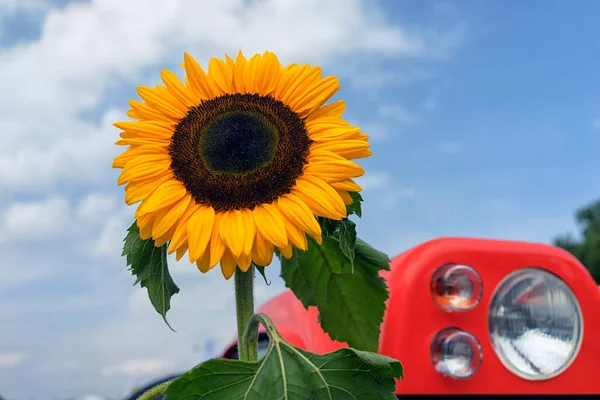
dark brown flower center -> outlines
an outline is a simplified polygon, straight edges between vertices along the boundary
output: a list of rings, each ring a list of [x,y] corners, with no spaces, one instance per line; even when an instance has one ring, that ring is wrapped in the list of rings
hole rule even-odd
[[[283,103],[271,97],[254,94],[227,94],[203,102],[199,105],[191,108],[187,114],[177,125],[170,144],[171,167],[177,179],[181,181],[196,202],[212,206],[218,211],[233,209],[252,208],[259,204],[272,202],[285,193],[289,193],[296,180],[301,174],[307,158],[311,141],[308,136],[304,120]]]

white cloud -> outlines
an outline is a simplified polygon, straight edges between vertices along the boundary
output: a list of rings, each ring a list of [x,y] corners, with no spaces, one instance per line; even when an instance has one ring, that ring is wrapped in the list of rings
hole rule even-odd
[[[23,363],[27,359],[27,355],[23,353],[19,353],[13,352],[15,353],[0,353],[0,368],[7,368],[14,367]]]
[[[156,376],[162,373],[168,372],[172,370],[175,363],[171,360],[158,358],[148,358],[146,359],[129,360],[119,364],[105,367],[101,371],[101,375],[105,376],[124,375],[132,376],[145,375]]]
[[[0,0],[0,10],[5,13],[19,11],[28,11],[41,10],[46,9],[50,2],[46,0]]]
[[[119,150],[114,144],[118,131],[111,126],[113,121],[123,118],[123,114],[112,110],[105,113],[101,126],[96,127],[89,123],[66,116],[64,120],[56,121],[41,121],[36,118],[32,120],[26,115],[22,115],[21,120],[14,123],[18,129],[7,131],[7,145],[0,148],[0,184],[13,189],[47,190],[53,187],[59,180],[82,184],[96,184],[107,181],[111,176],[111,158],[117,155]],[[40,112],[46,112],[41,107]]]
[[[87,222],[95,222],[104,220],[108,214],[115,210],[117,207],[118,200],[116,196],[97,192],[92,192],[84,197],[78,206],[77,211],[77,217]]]
[[[123,246],[123,240],[127,232],[126,231],[130,224],[128,225],[124,222],[124,218],[117,216],[112,216],[108,218],[94,247],[94,253],[97,255],[118,257],[121,255]]]
[[[17,202],[10,205],[8,209],[4,211],[1,220],[1,240],[6,241],[14,239],[31,240],[40,240],[47,239],[62,234],[69,221],[70,206],[68,200],[63,197],[57,196],[52,196],[40,201]]]

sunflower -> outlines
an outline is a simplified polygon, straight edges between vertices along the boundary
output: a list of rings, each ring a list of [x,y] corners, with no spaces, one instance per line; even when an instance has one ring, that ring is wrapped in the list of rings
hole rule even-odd
[[[238,266],[244,273],[252,264],[266,266],[271,263],[275,247],[287,258],[291,258],[293,246],[301,250],[307,250],[307,234],[320,244],[323,238],[316,216],[339,220],[346,217],[346,206],[353,201],[349,193],[362,190],[352,179],[364,174],[363,168],[349,160],[371,156],[367,136],[341,118],[346,106],[341,100],[324,105],[339,88],[339,80],[333,76],[323,77],[321,67],[293,64],[283,67],[274,53],[269,52],[246,59],[241,51],[235,60],[227,56],[223,59],[210,59],[207,72],[187,53],[184,57],[185,80],[181,82],[172,72],[165,70],[160,74],[164,83],[155,88],[139,87],[137,91],[143,102],[132,100],[127,115],[135,121],[120,122],[113,124],[122,131],[116,144],[130,147],[114,159],[113,168],[123,168],[118,179],[118,185],[125,184],[125,202],[130,205],[141,201],[135,215],[142,240],[153,238],[156,247],[168,244],[168,254],[175,252],[178,261],[187,253],[203,274],[219,264],[226,279],[231,277]]]

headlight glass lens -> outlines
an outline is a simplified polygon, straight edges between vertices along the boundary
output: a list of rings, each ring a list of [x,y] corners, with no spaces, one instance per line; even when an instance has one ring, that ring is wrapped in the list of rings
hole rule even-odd
[[[475,374],[479,369],[481,365],[483,357],[481,346],[476,337],[469,333],[452,327],[444,329],[437,334],[434,339],[431,346],[431,360],[436,370],[443,375],[457,379],[464,379],[469,378]]]
[[[552,378],[566,369],[574,359],[581,344],[583,328],[582,314],[576,297],[564,281],[549,272],[536,268],[526,268],[512,273],[498,286],[492,298],[488,318],[491,341],[498,356],[505,366],[515,374],[525,379],[534,380],[542,380]]]
[[[478,305],[483,293],[483,286],[481,278],[478,272],[470,266],[453,264],[445,264],[438,268],[433,274],[430,286],[433,298],[440,307],[447,312],[462,311],[470,311]]]

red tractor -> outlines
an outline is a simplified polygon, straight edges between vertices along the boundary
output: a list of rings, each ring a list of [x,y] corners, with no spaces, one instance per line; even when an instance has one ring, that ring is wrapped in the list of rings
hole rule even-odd
[[[600,394],[600,380],[596,376],[596,368],[600,361],[600,289],[586,269],[572,255],[556,247],[540,244],[508,241],[457,238],[441,238],[421,244],[393,258],[390,270],[382,273],[390,289],[390,296],[381,328],[379,353],[400,360],[405,368],[405,379],[397,382],[396,395],[409,394]],[[329,353],[346,345],[332,340],[320,327],[317,310],[313,307],[306,310],[289,290],[273,299],[257,310],[271,317],[283,337],[293,345],[314,353]],[[237,359],[237,346],[235,340],[222,354],[223,358]],[[268,336],[262,332],[259,339],[259,358],[268,347]]]

